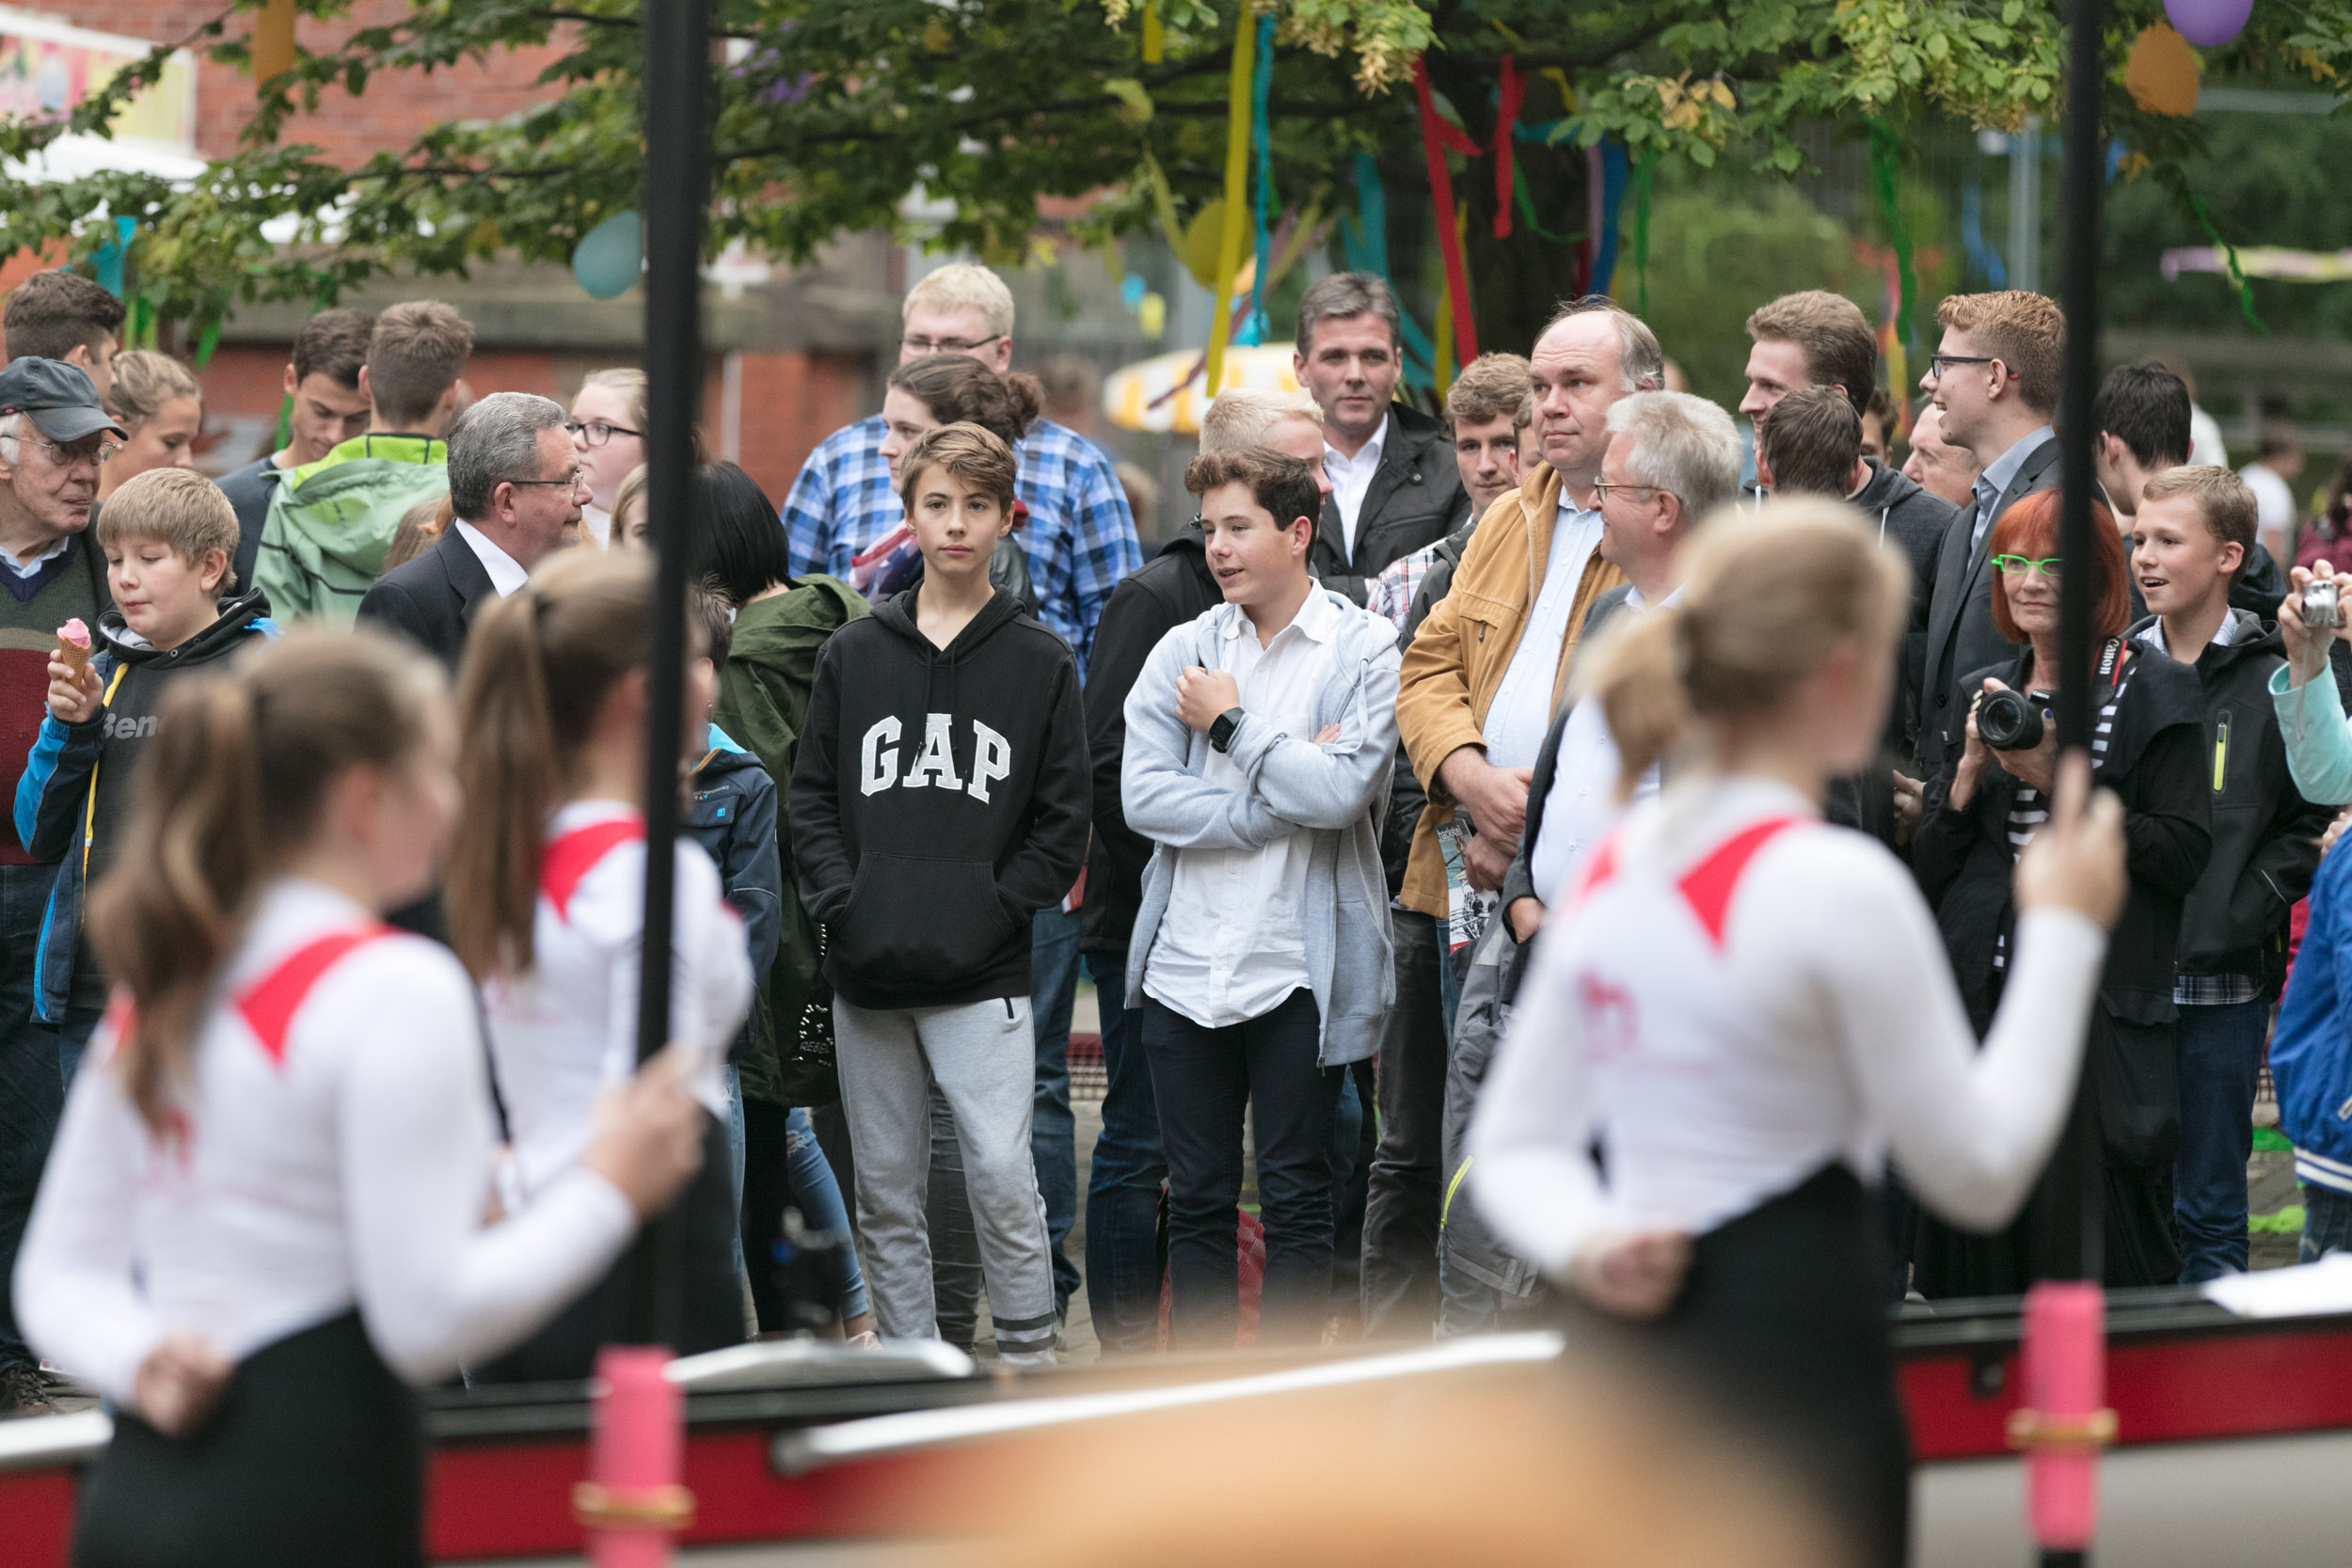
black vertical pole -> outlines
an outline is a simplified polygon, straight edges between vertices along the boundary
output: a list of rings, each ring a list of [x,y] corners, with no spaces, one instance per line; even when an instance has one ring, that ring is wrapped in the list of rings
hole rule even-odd
[[[645,135],[642,207],[646,245],[644,363],[648,379],[647,514],[659,561],[647,687],[647,736],[644,813],[648,847],[638,1029],[639,1059],[658,1052],[669,1037],[675,844],[679,816],[688,568],[693,536],[693,435],[703,377],[699,313],[700,269],[707,203],[706,98],[709,68],[705,0],[644,0],[643,114]],[[673,1211],[639,1242],[630,1259],[630,1328],[640,1342],[675,1344],[679,1323],[684,1236],[680,1217]]]

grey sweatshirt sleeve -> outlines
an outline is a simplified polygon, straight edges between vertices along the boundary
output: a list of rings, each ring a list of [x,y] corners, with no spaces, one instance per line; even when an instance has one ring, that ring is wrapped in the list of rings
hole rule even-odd
[[[1317,746],[1311,737],[1286,735],[1266,720],[1244,713],[1227,753],[1250,782],[1252,791],[1282,821],[1311,830],[1341,830],[1364,816],[1385,785],[1396,749],[1396,705],[1400,656],[1389,636],[1365,637],[1359,625],[1350,625],[1351,636],[1341,658],[1353,666],[1352,690],[1337,719],[1342,734],[1331,743]]]
[[[1258,848],[1292,831],[1254,792],[1243,793],[1202,780],[1189,764],[1194,732],[1177,717],[1175,689],[1197,630],[1188,622],[1170,630],[1153,649],[1122,706],[1127,735],[1120,770],[1122,808],[1131,830],[1173,848]]]

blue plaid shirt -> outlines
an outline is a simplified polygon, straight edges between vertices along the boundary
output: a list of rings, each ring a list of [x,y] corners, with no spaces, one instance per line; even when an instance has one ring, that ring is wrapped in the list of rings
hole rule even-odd
[[[1031,514],[1022,534],[1041,620],[1070,644],[1083,672],[1101,610],[1120,578],[1142,563],[1133,519],[1110,463],[1096,446],[1066,428],[1041,419],[1018,446],[1020,496]],[[876,416],[845,427],[824,439],[806,460],[783,506],[791,568],[796,574],[814,571],[848,578],[852,557],[901,523],[904,515],[881,451],[886,423]]]

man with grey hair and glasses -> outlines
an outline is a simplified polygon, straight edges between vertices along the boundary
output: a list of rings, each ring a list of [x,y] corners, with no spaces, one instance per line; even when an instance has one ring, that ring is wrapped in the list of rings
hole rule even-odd
[[[76,628],[84,648],[110,597],[103,556],[88,534],[101,465],[126,434],[104,410],[89,376],[76,364],[27,356],[0,370],[0,580],[8,592],[0,594],[0,781],[11,801],[40,727],[61,628]],[[59,1038],[36,1017],[37,958],[57,863],[37,863],[23,847],[11,819],[0,819],[0,1417],[49,1413],[53,1388],[16,1328],[8,1291],[15,1257],[63,1101]]]
[[[1460,525],[1470,508],[1445,431],[1438,421],[1393,399],[1403,370],[1400,311],[1386,283],[1372,273],[1334,273],[1311,284],[1302,296],[1297,318],[1294,367],[1298,383],[1322,410],[1320,467],[1327,482],[1323,513],[1310,554],[1310,567],[1325,585],[1363,605],[1371,580],[1393,561],[1434,543]]]
[[[380,578],[362,600],[358,615],[401,632],[456,669],[473,614],[493,596],[503,598],[522,587],[534,565],[550,551],[577,541],[590,484],[572,442],[562,404],[531,393],[501,392],[485,397],[469,408],[450,429],[448,471],[454,519],[434,546]]]
[[[1562,693],[1566,667],[1592,603],[1626,578],[1599,551],[1604,521],[1594,490],[1608,442],[1608,411],[1621,398],[1662,385],[1663,353],[1649,327],[1602,295],[1565,303],[1537,341],[1529,368],[1543,457],[1482,520],[1464,551],[1446,598],[1431,608],[1403,657],[1398,713],[1400,736],[1428,797],[1407,857],[1395,921],[1399,995],[1379,1051],[1381,1144],[1375,1161],[1365,1241],[1364,1296],[1368,1336],[1426,1338],[1437,1316],[1441,1109],[1458,972],[1494,907],[1495,895],[1518,847],[1531,772]]]

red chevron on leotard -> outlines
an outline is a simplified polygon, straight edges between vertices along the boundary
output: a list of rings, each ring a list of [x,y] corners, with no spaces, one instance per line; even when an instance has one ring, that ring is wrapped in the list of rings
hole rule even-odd
[[[1781,817],[1757,822],[1719,845],[1679,879],[1678,889],[1712,942],[1721,949],[1728,905],[1748,864],[1758,850],[1781,832],[1809,819],[1800,817]]]
[[[341,959],[358,947],[391,933],[389,927],[374,926],[327,934],[302,945],[236,998],[236,1006],[272,1063],[283,1067],[286,1036],[294,1017],[317,982]]]
[[[580,883],[610,851],[624,844],[641,841],[645,837],[643,822],[635,818],[615,818],[574,829],[550,841],[543,849],[540,882],[542,894],[553,907],[560,920],[567,917],[568,906]]]

